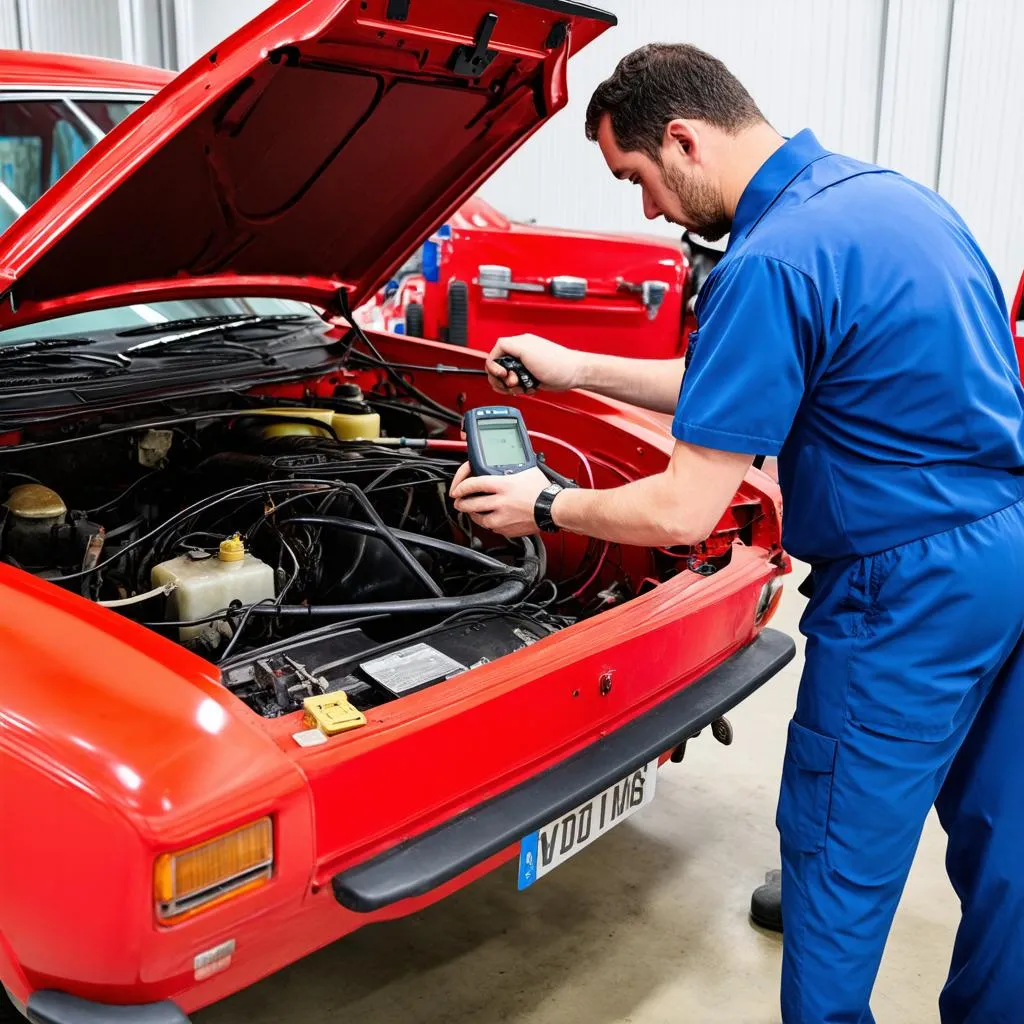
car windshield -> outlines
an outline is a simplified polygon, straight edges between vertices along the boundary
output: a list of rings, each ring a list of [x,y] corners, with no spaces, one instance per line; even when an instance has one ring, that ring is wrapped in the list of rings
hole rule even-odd
[[[123,330],[200,317],[216,316],[255,315],[266,316],[304,314],[311,317],[318,315],[314,308],[306,304],[290,300],[260,297],[247,298],[229,297],[225,298],[193,299],[139,304],[89,311],[0,331],[0,346],[30,340],[74,335],[91,336],[99,332]]]
[[[4,231],[102,137],[142,104],[144,98],[103,96],[71,93],[40,98],[29,96],[0,99],[0,231]],[[315,314],[312,308],[304,304],[276,298],[241,298],[231,297],[136,304],[69,315],[0,332],[0,346],[26,340],[125,329],[205,316],[242,315]]]

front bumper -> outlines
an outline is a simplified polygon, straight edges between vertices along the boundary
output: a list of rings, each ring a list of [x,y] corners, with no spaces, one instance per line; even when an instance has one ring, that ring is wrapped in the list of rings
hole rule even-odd
[[[58,991],[44,990],[34,993],[30,998],[27,1007],[28,1020],[37,1024],[189,1024],[189,1018],[172,1003],[167,1001],[145,1005],[127,1006],[104,1005],[80,999]]]
[[[642,765],[672,749],[734,707],[789,663],[795,655],[795,643],[787,635],[769,629],[714,669],[650,711],[598,741],[562,763],[433,830],[340,873],[331,880],[335,897],[345,908],[364,913],[380,910],[401,900],[422,895],[450,881],[622,779]]]
[[[795,656],[795,645],[788,636],[767,629],[756,640],[660,704],[571,757],[496,798],[466,812],[443,825],[334,876],[332,886],[336,901],[351,911],[366,913],[382,910],[402,900],[429,895],[518,843],[524,836],[551,821],[682,742],[730,710],[778,672]],[[133,1006],[118,1006],[93,1003],[50,989],[33,993],[25,1013],[36,1024],[188,1024],[189,1017],[169,1001]],[[323,942],[337,937],[333,924]],[[303,955],[297,951],[279,965]]]

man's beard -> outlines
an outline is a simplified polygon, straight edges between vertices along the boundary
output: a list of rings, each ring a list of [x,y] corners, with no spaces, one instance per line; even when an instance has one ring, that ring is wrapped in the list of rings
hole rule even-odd
[[[725,211],[721,194],[704,178],[695,174],[686,174],[673,168],[666,168],[662,166],[662,175],[666,186],[678,197],[681,208],[689,223],[685,226],[695,234],[711,242],[719,240],[731,230],[731,221]]]

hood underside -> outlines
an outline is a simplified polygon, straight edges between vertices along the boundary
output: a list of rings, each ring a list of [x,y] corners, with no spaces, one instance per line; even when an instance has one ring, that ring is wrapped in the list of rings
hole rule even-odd
[[[609,14],[559,0],[281,0],[188,69],[105,138],[0,238],[0,284],[7,294],[0,310],[0,327],[111,305],[181,296],[240,294],[294,297],[333,309],[340,288],[354,307],[547,118],[566,103],[565,70],[568,57],[615,21]]]

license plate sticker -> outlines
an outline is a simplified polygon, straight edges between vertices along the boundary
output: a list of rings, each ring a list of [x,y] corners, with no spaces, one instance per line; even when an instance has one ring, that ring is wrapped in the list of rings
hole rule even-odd
[[[659,761],[655,759],[612,786],[547,825],[523,838],[520,847],[518,889],[524,890],[629,817],[654,800]]]

